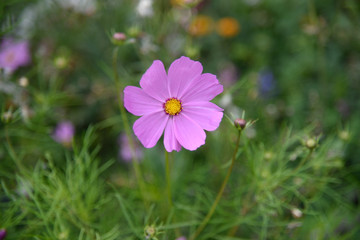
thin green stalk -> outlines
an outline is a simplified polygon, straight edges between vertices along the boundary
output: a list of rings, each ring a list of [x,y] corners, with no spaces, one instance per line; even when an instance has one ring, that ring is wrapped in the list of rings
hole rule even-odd
[[[14,149],[10,140],[8,129],[5,125],[5,136],[8,146],[9,153],[11,158],[12,158],[15,163],[17,167],[22,173],[26,174],[26,169],[25,167],[19,159]]]
[[[198,236],[204,229],[208,223],[214,213],[219,202],[221,198],[226,186],[232,171],[236,158],[236,157],[239,147],[242,130],[239,130],[234,152],[232,157],[232,161],[227,173],[227,174],[223,182],[215,200],[213,204],[208,213],[196,231],[190,238],[190,240],[195,240]]]
[[[240,212],[241,216],[242,216],[246,215],[250,208],[251,209],[256,203],[256,201],[252,201],[251,197],[253,193],[250,190],[243,199],[243,207],[242,207]],[[237,233],[239,226],[240,225],[235,225],[235,226],[231,228],[228,232],[228,236],[232,237],[233,236]]]
[[[265,240],[267,237],[268,221],[268,216],[265,214],[263,217],[263,221],[262,225],[260,238],[261,240]]]
[[[170,165],[169,154],[165,149],[165,159],[166,177],[166,188],[167,190],[168,202],[171,209],[173,205],[172,199],[171,184],[171,180],[170,175],[171,177],[170,170]]]
[[[306,162],[309,160],[312,155],[314,149],[312,149],[314,148],[310,149],[306,157],[302,159],[298,166],[296,167],[294,171],[296,172],[297,171],[302,167],[305,163]]]
[[[119,78],[119,75],[117,69],[117,59],[119,48],[120,47],[116,47],[114,50],[113,55],[113,65],[114,77],[115,83],[120,92],[119,97],[119,109],[120,107],[121,116],[125,131],[129,144],[132,157],[132,162],[135,173],[136,178],[139,185],[141,194],[144,201],[146,204],[145,195],[145,185],[144,181],[142,177],[141,171],[139,166],[138,159],[136,154],[134,141],[129,124],[126,111],[123,102],[122,96],[123,88]]]

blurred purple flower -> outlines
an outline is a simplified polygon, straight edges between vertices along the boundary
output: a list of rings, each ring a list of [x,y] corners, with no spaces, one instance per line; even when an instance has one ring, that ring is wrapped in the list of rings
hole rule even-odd
[[[221,70],[219,76],[219,78],[224,87],[229,87],[233,84],[235,83],[238,78],[238,73],[237,69],[235,65],[231,63],[227,63]]]
[[[274,77],[272,72],[268,70],[265,70],[260,73],[258,81],[258,87],[259,85],[258,91],[260,95],[261,98],[268,98],[274,95],[276,89],[276,85]]]
[[[119,147],[120,147],[119,152],[119,157],[123,159],[126,162],[130,162],[132,159],[132,155],[130,145],[127,137],[126,134],[121,134],[118,139]],[[135,153],[138,160],[141,160],[143,157],[143,153],[138,141],[134,137]]]
[[[31,59],[29,49],[29,45],[27,41],[23,41],[15,42],[13,39],[7,38],[5,39],[4,39],[0,47],[0,68],[2,68],[6,70],[4,71],[11,73],[17,69],[18,67],[27,65],[30,63]]]
[[[7,233],[5,229],[0,229],[0,240],[6,239],[5,238]]]
[[[64,121],[59,123],[58,123],[53,134],[53,139],[56,141],[65,145],[70,145],[72,141],[75,131],[74,125],[69,121]]]
[[[183,236],[179,237],[175,240],[187,240],[187,238]]]

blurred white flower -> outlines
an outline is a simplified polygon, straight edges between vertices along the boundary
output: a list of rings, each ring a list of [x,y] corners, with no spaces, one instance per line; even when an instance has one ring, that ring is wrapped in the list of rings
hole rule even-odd
[[[79,13],[90,14],[96,11],[96,4],[95,0],[57,0],[57,3],[64,8],[68,8],[73,10]]]
[[[137,13],[142,17],[149,17],[153,16],[154,12],[153,13],[152,3],[153,5],[153,0],[140,0],[136,8]]]
[[[302,217],[303,214],[302,211],[297,208],[295,208],[291,210],[291,213],[294,218],[298,218]]]
[[[26,121],[32,116],[33,112],[27,105],[23,104],[20,109],[21,111],[21,115],[23,119],[24,120]]]
[[[71,9],[76,12],[84,14],[93,14],[96,10],[96,0],[43,0],[31,5],[24,9],[19,18],[20,19],[17,30],[19,36],[26,38],[30,36],[33,29],[36,24],[38,19],[46,14],[46,12],[53,8],[58,7],[65,9]]]
[[[302,222],[292,222],[288,224],[287,227],[289,229],[294,229],[302,226]]]
[[[222,108],[226,108],[232,105],[233,103],[232,95],[228,93],[225,93],[221,98],[219,104]]]
[[[246,132],[245,132],[247,137],[250,139],[251,139],[255,138],[257,133],[255,128],[253,126],[249,126],[251,127],[248,127]]]
[[[151,36],[147,35],[145,35],[141,40],[141,44],[140,49],[141,53],[145,54],[145,55],[151,52],[156,52],[159,48],[158,46],[153,43]]]
[[[24,76],[22,77],[18,80],[19,85],[22,87],[27,87],[29,83],[29,81],[27,77]]]

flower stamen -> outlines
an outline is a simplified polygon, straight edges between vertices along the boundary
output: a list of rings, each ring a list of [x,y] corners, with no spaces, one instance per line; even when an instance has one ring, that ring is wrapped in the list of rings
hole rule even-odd
[[[178,115],[182,110],[182,102],[176,98],[170,98],[166,100],[166,101],[163,105],[164,110],[166,114],[174,116],[174,115]]]

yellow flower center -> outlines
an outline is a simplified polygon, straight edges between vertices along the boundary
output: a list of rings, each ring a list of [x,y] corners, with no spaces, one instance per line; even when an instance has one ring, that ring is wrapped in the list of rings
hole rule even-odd
[[[166,113],[166,114],[173,115],[177,115],[183,110],[181,101],[175,98],[170,98],[168,99],[167,99],[163,106]]]

